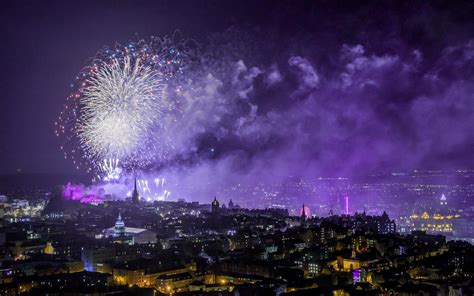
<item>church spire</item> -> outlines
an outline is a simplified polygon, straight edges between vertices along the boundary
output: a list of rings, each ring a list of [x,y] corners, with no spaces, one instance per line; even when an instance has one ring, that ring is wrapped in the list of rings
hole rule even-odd
[[[139,194],[137,188],[137,180],[135,176],[134,185],[134,189],[132,195],[132,203],[134,204],[138,204],[139,202]]]
[[[304,222],[305,221],[307,217],[306,215],[305,204],[303,203],[301,215],[301,220]]]

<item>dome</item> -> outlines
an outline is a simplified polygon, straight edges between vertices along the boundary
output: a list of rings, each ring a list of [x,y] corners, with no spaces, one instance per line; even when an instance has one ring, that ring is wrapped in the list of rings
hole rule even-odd
[[[116,221],[115,226],[117,228],[121,228],[125,227],[124,222],[122,219],[120,213]]]

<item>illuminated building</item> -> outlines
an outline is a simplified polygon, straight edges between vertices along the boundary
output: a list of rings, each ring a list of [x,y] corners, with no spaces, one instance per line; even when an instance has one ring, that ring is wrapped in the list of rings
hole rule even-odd
[[[456,212],[447,208],[447,198],[443,193],[439,200],[439,206],[433,208],[431,211],[427,210],[420,213],[416,213],[409,216],[405,221],[405,227],[406,231],[411,230],[419,230],[424,231],[435,234],[439,233],[444,234],[452,234],[454,231],[454,226],[455,222],[461,218],[459,213]]]
[[[157,239],[156,238],[156,233],[149,230],[140,228],[126,227],[122,219],[120,213],[114,227],[109,228],[104,231],[104,236],[107,237],[122,238],[126,238],[130,237],[132,239],[127,241],[131,244],[155,243]]]
[[[318,275],[320,270],[320,266],[318,262],[309,262],[308,265],[308,273],[313,277]]]
[[[84,266],[84,270],[91,272],[93,271],[102,272],[104,271],[104,263],[113,260],[115,257],[115,250],[111,248],[84,248],[81,253],[81,260]]]
[[[157,289],[163,293],[167,293],[178,292],[185,290],[187,290],[189,285],[195,280],[192,274],[188,272],[182,272],[184,273],[170,274],[164,274],[157,277],[156,282]]]
[[[176,277],[174,278],[169,276],[189,274],[195,270],[195,265],[184,266],[179,264],[167,267],[154,264],[152,265],[142,259],[141,261],[131,262],[117,266],[118,267],[113,268],[113,278],[115,283],[121,285],[136,285],[140,287],[155,287],[165,293],[172,293],[174,289],[180,287],[184,283],[190,284],[193,280],[193,278],[183,277],[185,278]]]
[[[328,262],[329,266],[330,265],[336,270],[347,272],[351,272],[374,263],[377,262],[377,258],[369,258],[361,259],[353,255],[349,258],[345,258],[342,256],[337,256],[337,259],[333,261]]]
[[[125,235],[125,225],[121,217],[120,212],[117,220],[115,224],[114,231],[114,236],[116,237],[120,237]]]
[[[352,271],[353,277],[353,282],[356,283],[361,282],[361,273],[360,269],[355,269]]]
[[[52,242],[50,241],[48,241],[45,248],[44,249],[44,254],[53,255],[54,253],[54,249],[52,245]]]
[[[394,233],[396,232],[396,225],[394,221],[395,220],[390,220],[388,214],[384,211],[381,217],[377,219],[377,229],[379,234],[383,234]]]

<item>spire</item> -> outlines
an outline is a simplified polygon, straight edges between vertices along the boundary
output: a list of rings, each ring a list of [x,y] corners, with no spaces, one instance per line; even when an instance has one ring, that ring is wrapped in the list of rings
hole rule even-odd
[[[302,208],[301,217],[302,221],[306,220],[307,216],[306,215],[305,205],[304,202]]]
[[[440,199],[440,204],[443,206],[447,205],[447,199],[445,195],[443,193]]]
[[[137,180],[135,176],[134,183],[134,189],[132,195],[132,203],[137,204],[139,203],[139,194],[137,188]]]

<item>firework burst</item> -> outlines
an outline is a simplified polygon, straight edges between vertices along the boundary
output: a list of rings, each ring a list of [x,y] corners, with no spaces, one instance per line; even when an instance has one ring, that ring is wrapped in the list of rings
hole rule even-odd
[[[189,40],[179,40],[174,35],[173,38],[152,38],[147,41],[143,40],[132,42],[125,46],[117,45],[113,48],[105,48],[99,52],[89,65],[76,77],[76,81],[71,86],[73,90],[69,97],[56,123],[56,135],[65,139],[61,146],[65,159],[71,159],[77,170],[84,166],[89,170],[102,174],[102,179],[108,178],[110,171],[103,161],[120,159],[120,167],[126,170],[138,169],[164,160],[172,149],[172,144],[166,131],[170,122],[176,122],[175,116],[179,113],[179,104],[168,93],[168,89],[176,87],[178,79],[189,63],[191,49]]]
[[[102,66],[96,74],[85,81],[85,85],[81,99],[82,113],[77,123],[76,128],[84,153],[93,161],[108,158],[117,158],[128,164],[146,162],[151,156],[150,149],[145,149],[148,145],[142,145],[146,142],[148,134],[161,114],[163,109],[164,87],[159,72],[154,71],[137,58],[133,64],[127,55],[121,64],[116,58],[109,64]]]

